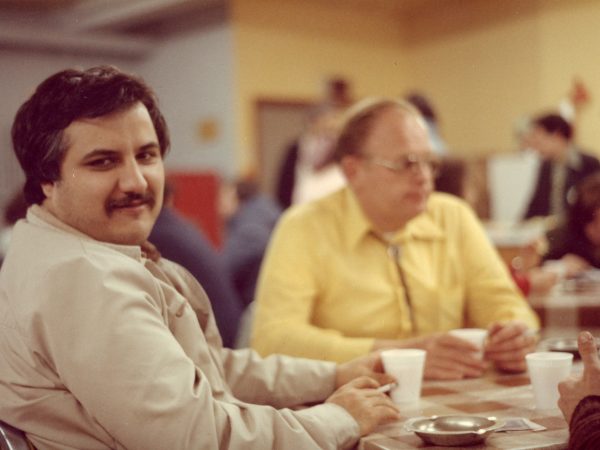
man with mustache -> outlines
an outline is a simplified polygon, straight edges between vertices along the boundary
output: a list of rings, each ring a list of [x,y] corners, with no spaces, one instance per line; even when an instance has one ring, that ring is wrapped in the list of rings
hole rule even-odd
[[[16,224],[0,277],[0,420],[23,430],[37,449],[308,449],[349,447],[380,424],[398,418],[398,411],[387,396],[375,389],[392,378],[381,372],[381,362],[377,354],[343,365],[284,357],[261,359],[250,350],[223,349],[208,299],[198,282],[184,268],[161,258],[146,241],[161,207],[164,181],[163,157],[169,146],[167,127],[152,92],[141,80],[110,67],[96,67],[85,71],[65,70],[46,79],[17,113],[12,129],[13,147],[26,176],[24,192],[30,206],[26,219]],[[290,407],[324,401],[315,406],[293,411]]]
[[[413,347],[426,349],[425,378],[453,379],[481,376],[487,363],[476,357],[477,347],[448,333],[452,329],[466,327],[489,328],[485,359],[502,370],[521,371],[526,369],[524,355],[535,347],[534,331],[539,326],[537,318],[518,291],[474,214],[461,199],[444,194],[432,193],[436,163],[423,119],[415,109],[405,102],[392,99],[367,99],[350,109],[337,142],[335,155],[348,181],[348,186],[320,200],[286,211],[275,230],[260,274],[252,344],[262,354],[279,353],[341,361],[384,348]]]

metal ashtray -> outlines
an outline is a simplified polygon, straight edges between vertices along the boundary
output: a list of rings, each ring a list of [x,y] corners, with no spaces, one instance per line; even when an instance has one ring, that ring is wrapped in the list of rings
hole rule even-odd
[[[504,422],[491,417],[452,415],[442,416],[420,417],[409,420],[405,425],[406,430],[413,432],[419,436],[425,443],[442,446],[458,446],[473,445],[481,443],[492,433],[503,426]]]

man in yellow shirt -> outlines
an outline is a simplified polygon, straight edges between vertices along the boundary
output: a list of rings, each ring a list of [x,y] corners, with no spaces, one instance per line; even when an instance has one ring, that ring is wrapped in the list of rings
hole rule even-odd
[[[398,347],[414,347],[427,349],[425,377],[453,379],[480,376],[488,363],[475,357],[475,346],[448,333],[452,329],[468,326],[489,329],[485,358],[502,370],[525,371],[524,355],[534,349],[538,319],[518,291],[475,216],[462,200],[444,194],[432,193],[436,164],[423,120],[413,108],[400,100],[377,99],[363,101],[351,109],[337,142],[336,157],[348,181],[348,186],[322,199],[288,210],[276,229],[268,250],[259,281],[252,344],[261,354],[280,353],[338,361],[345,361],[373,350]]]

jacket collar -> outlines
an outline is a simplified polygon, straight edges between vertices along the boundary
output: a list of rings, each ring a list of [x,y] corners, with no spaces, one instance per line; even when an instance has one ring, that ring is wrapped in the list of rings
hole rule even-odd
[[[106,246],[138,261],[143,262],[145,257],[140,246],[134,245],[126,245],[110,243],[96,240],[76,229],[64,223],[49,211],[36,204],[29,207],[26,218],[28,222],[34,225],[49,228],[74,235],[83,240]]]

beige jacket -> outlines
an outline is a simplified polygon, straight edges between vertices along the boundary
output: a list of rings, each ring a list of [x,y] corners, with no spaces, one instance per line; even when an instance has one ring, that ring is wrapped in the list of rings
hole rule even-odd
[[[36,205],[14,229],[11,246],[0,272],[0,419],[24,430],[38,449],[288,449],[338,448],[352,446],[358,438],[358,425],[343,408],[329,403],[298,410],[285,409],[304,403],[322,401],[333,391],[334,364],[279,356],[261,359],[249,350],[223,349],[206,294],[192,276],[178,265],[162,259],[158,264],[146,258],[139,247],[114,245],[95,241],[62,223]]]

